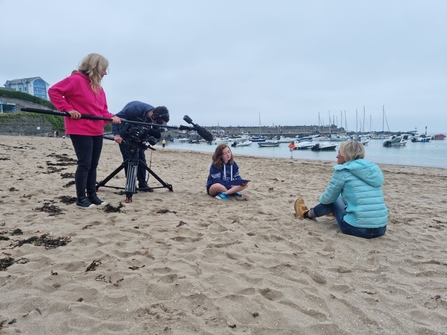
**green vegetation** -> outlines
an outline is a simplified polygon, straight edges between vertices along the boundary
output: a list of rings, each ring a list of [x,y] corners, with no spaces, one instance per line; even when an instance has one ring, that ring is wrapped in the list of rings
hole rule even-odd
[[[0,114],[0,124],[6,124],[8,121],[16,119],[29,118],[35,118],[42,119],[50,123],[52,127],[53,131],[54,130],[64,131],[64,122],[62,117],[55,116],[51,115],[43,115],[35,113],[16,112],[14,113],[6,113]]]
[[[6,113],[0,114],[0,124],[4,123],[8,120],[25,117],[37,117],[42,118],[51,124],[53,131],[57,130],[63,132],[65,131],[64,124],[64,117],[59,116],[55,115],[44,114],[24,112],[16,112],[12,113]],[[30,94],[13,90],[4,89],[0,88],[0,97],[15,99],[32,102],[46,107],[52,110],[56,110],[56,109],[51,102],[31,95]],[[105,126],[105,132],[111,132],[112,127],[110,123]]]
[[[52,129],[64,132],[65,131],[64,124],[64,118],[59,116],[51,115],[44,114],[44,119],[49,122],[52,126]]]
[[[42,99],[38,97],[36,97],[27,93],[11,90],[0,88],[0,97],[11,98],[19,99],[21,100],[28,101],[45,106],[45,107],[50,108],[54,110],[55,108],[50,101]]]
[[[0,114],[0,124],[8,120],[20,118],[25,117],[29,118],[34,117],[42,118],[51,124],[53,130],[64,131],[64,121],[62,117],[51,115],[42,115],[35,113],[31,113],[15,112],[13,113],[8,113]],[[0,88],[0,97],[8,98],[13,99],[17,99],[34,103],[39,104],[47,108],[54,110],[56,109],[51,102],[31,95],[30,94],[13,90],[4,89]]]

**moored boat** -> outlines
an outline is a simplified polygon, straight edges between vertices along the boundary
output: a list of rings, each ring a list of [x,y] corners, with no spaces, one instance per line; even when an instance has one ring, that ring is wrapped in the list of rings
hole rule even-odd
[[[324,142],[321,142],[314,144],[311,148],[312,151],[335,151],[337,144],[336,143]]]
[[[240,142],[234,141],[231,145],[231,147],[240,147],[251,146],[251,145],[253,142],[249,140],[244,140],[246,141],[242,141]]]
[[[418,142],[425,143],[430,142],[430,140],[431,138],[424,135],[418,135],[420,136],[413,137],[411,140],[411,142]]]
[[[369,139],[360,139],[360,141],[364,146],[368,145],[369,141]]]
[[[261,135],[262,136],[254,136],[250,137],[250,141],[255,142],[262,142],[266,141],[265,137]]]
[[[350,140],[350,137],[346,135],[331,134],[329,137],[329,140],[332,142],[341,142],[345,141]]]
[[[434,140],[444,140],[446,137],[446,135],[442,134],[436,134],[431,137]]]
[[[287,137],[283,136],[278,136],[276,137],[276,141],[277,141],[281,143],[289,143],[293,141],[296,141],[296,138]]]
[[[295,143],[295,147],[294,150],[308,150],[316,144],[312,142],[298,142],[300,143]]]
[[[392,136],[392,137],[384,141],[383,144],[384,147],[399,147],[404,146],[406,145],[406,141],[400,136]]]
[[[217,137],[211,142],[216,145],[217,145],[225,143],[226,145],[228,142],[228,138],[221,138]]]
[[[259,147],[278,147],[280,144],[280,142],[274,141],[265,141],[263,142],[258,142]]]
[[[326,136],[322,135],[318,136],[315,136],[310,139],[315,142],[318,141],[330,141],[330,138]]]

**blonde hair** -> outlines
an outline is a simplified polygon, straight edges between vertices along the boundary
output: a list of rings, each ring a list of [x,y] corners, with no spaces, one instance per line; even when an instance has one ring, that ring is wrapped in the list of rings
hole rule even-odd
[[[78,71],[88,76],[90,80],[90,86],[93,91],[97,94],[101,87],[101,83],[102,75],[103,71],[107,71],[109,64],[108,60],[102,56],[98,54],[93,53],[86,56],[82,61],[78,68]]]
[[[359,159],[363,159],[365,156],[365,150],[363,145],[361,142],[354,140],[348,140],[350,141],[345,141],[340,144],[339,151],[340,155],[344,156],[345,161],[349,161]]]

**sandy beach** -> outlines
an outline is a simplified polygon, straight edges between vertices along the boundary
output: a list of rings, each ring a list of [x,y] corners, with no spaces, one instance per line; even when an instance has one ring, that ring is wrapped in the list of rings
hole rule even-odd
[[[384,195],[390,212],[387,234],[379,239],[367,240],[341,234],[334,219],[329,216],[312,221],[295,217],[293,206],[295,200],[302,195],[309,206],[314,205],[329,181],[335,161],[326,162],[241,156],[234,156],[243,177],[252,181],[245,192],[246,200],[219,201],[206,194],[205,185],[211,159],[210,154],[157,147],[156,151],[146,151],[151,169],[164,181],[173,187],[172,193],[151,176],[149,183],[155,192],[134,194],[132,203],[127,204],[120,189],[100,187],[98,195],[112,206],[81,210],[73,203],[76,157],[69,139],[53,138],[0,136],[0,238],[0,334],[333,334],[447,334],[447,169],[380,165],[385,175]],[[105,140],[98,172],[98,180],[102,180],[121,164],[121,155],[115,142]],[[124,187],[125,177],[122,171],[106,185]]]

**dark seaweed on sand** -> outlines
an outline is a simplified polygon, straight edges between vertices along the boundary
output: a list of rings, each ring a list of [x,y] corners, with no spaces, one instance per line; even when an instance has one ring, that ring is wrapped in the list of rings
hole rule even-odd
[[[49,238],[47,234],[44,234],[39,237],[35,236],[34,236],[30,238],[19,241],[17,244],[20,248],[23,244],[33,244],[37,246],[45,246],[45,249],[51,249],[56,248],[60,246],[65,246],[68,244],[67,243],[71,242],[71,237],[65,236],[66,237]]]
[[[62,203],[64,203],[68,205],[72,204],[76,202],[76,197],[64,196],[59,196],[58,199],[60,199]]]
[[[121,208],[124,207],[122,203],[120,202],[118,206],[116,207],[113,206],[109,204],[105,206],[104,211],[108,213],[113,212],[121,212]]]
[[[64,162],[67,164],[57,164],[60,165],[73,165],[77,164],[77,160],[72,158],[69,158],[67,154],[61,154],[63,155],[53,153],[47,156],[48,157],[52,157],[56,158],[59,162]]]
[[[6,268],[14,264],[14,258],[10,257],[8,257],[0,259],[0,271],[2,271],[6,270]]]
[[[57,173],[62,171],[66,169],[67,168],[57,168],[52,166],[48,166],[47,171],[48,172],[44,172],[44,174]]]
[[[15,235],[23,235],[23,231],[20,229],[18,228],[16,229],[11,232],[9,233],[14,236]]]
[[[70,186],[75,184],[75,181],[71,181],[62,187],[66,188]]]
[[[61,209],[57,206],[48,202],[47,202],[41,207],[39,207],[35,208],[35,210],[44,212],[49,213],[49,216],[55,216],[59,215],[63,213],[63,210]]]

